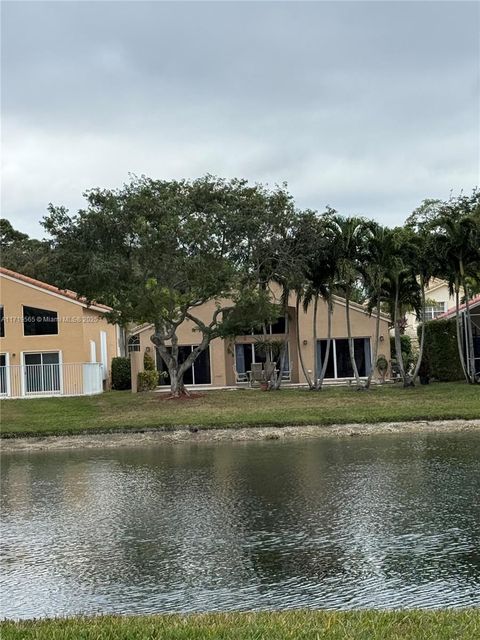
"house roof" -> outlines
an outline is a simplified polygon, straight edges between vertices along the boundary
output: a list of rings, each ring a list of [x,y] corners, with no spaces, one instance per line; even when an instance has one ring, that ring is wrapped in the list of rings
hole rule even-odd
[[[29,286],[43,290],[49,293],[75,302],[93,310],[105,312],[107,311],[111,311],[111,307],[100,303],[93,302],[89,304],[86,298],[80,296],[76,293],[67,289],[62,289],[6,268],[0,266],[0,274],[10,279],[19,281]]]
[[[456,307],[454,306],[449,308],[446,312],[438,316],[436,319],[447,319],[452,317],[456,315]],[[480,294],[471,299],[469,302],[471,310],[480,305]],[[459,306],[459,312],[462,313],[466,307],[465,302]]]

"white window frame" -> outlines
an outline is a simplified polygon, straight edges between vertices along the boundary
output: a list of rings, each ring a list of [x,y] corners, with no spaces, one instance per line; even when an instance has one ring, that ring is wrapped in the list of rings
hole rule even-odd
[[[6,393],[0,393],[0,397],[9,397],[11,394],[10,368],[10,356],[9,352],[1,352],[0,355],[5,355],[5,379]]]
[[[423,315],[423,321],[427,322],[435,319],[446,312],[447,308],[447,303],[444,301],[435,301],[434,304],[429,304],[425,305],[425,309]],[[441,309],[437,308],[441,306]]]
[[[52,394],[56,396],[59,395],[63,396],[63,351],[56,349],[43,349],[41,350],[33,350],[21,351],[20,353],[22,369],[21,370],[21,391],[23,397],[35,397],[35,393],[27,394],[26,389],[25,383],[26,373],[25,355],[35,354],[54,353],[58,353],[59,359],[58,365],[59,367],[60,389],[58,393]],[[40,393],[38,397],[42,397]]]
[[[26,304],[22,304],[22,333],[23,337],[28,339],[31,338],[42,338],[49,337],[51,338],[60,335],[60,324],[59,312],[56,310],[50,309],[43,309],[40,307],[35,307]],[[45,312],[50,311],[54,312],[57,317],[57,333],[51,334],[35,334],[31,335],[25,334],[25,324],[24,320],[25,316],[25,307],[35,308]],[[32,350],[31,353],[35,353]]]

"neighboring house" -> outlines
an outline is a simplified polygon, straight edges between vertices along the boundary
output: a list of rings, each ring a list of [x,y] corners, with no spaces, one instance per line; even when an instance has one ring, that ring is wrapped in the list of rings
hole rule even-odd
[[[249,334],[237,337],[234,341],[215,338],[194,363],[193,367],[185,373],[184,382],[189,385],[232,386],[246,382],[252,363],[265,362],[265,357],[255,344],[260,335]],[[319,302],[317,326],[317,346],[314,345],[312,328],[313,304],[306,313],[301,311],[298,330],[295,318],[295,298],[291,296],[288,309],[288,322],[283,315],[267,329],[268,335],[277,339],[288,338],[288,345],[283,368],[285,381],[295,383],[305,383],[298,352],[297,331],[300,331],[300,347],[306,368],[311,373],[314,367],[314,349],[317,348],[319,366],[321,366],[327,340],[327,307],[323,300]],[[326,381],[343,381],[354,378],[349,355],[345,315],[345,300],[336,296],[332,324],[332,344],[326,372]],[[370,373],[375,327],[375,317],[368,314],[363,306],[351,302],[351,317],[357,366],[361,377],[365,377]],[[153,325],[142,325],[130,331],[129,350],[148,351],[155,356],[158,370],[165,371],[164,364],[150,339],[153,332]],[[194,346],[200,343],[201,336],[192,322],[187,321],[179,327],[180,360],[184,359]],[[378,355],[384,355],[388,361],[390,357],[389,328],[389,317],[382,314]],[[215,308],[215,301],[210,301],[194,310],[197,316],[208,324]],[[161,384],[169,384],[168,376],[161,379]]]
[[[475,374],[480,375],[480,295],[478,295],[470,300],[469,306],[472,323],[472,327],[474,354],[474,362]],[[466,348],[467,341],[467,337],[465,318],[465,314],[466,308],[465,304],[461,304],[459,308],[459,316],[463,339],[465,363],[470,374],[470,363]],[[438,316],[438,319],[447,319],[456,317],[456,308],[454,304],[446,313]]]
[[[4,268],[0,268],[0,392],[3,397],[18,397],[64,395],[86,395],[100,392],[109,386],[111,358],[119,354],[119,329],[105,320],[104,315],[111,308],[100,304],[89,305],[72,291],[64,290]]]
[[[426,292],[426,305],[424,317],[425,321],[433,320],[445,313],[455,302],[454,296],[450,295],[447,281],[435,278],[430,282]],[[410,336],[414,341],[418,341],[417,330],[419,321],[414,313],[406,313],[406,322],[405,333]],[[460,295],[463,296],[463,289]]]

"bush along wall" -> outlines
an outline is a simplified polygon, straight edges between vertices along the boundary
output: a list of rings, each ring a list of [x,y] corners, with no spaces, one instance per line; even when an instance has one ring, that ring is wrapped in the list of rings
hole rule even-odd
[[[428,368],[428,375],[436,380],[445,381],[454,381],[463,379],[463,373],[458,352],[456,329],[456,318],[443,320],[439,319],[425,323],[425,338],[424,351]],[[418,330],[419,337],[421,328],[419,325]]]
[[[126,357],[114,357],[112,360],[111,376],[112,374],[112,389],[117,390],[126,390],[131,389],[131,370],[130,359]]]

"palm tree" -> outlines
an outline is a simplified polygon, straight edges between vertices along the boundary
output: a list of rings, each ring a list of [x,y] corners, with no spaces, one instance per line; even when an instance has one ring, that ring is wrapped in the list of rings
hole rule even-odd
[[[354,352],[354,343],[352,335],[350,311],[350,304],[355,287],[360,277],[360,265],[365,256],[365,244],[366,238],[371,232],[371,223],[362,217],[344,217],[332,211],[328,213],[325,219],[326,226],[333,239],[337,249],[336,270],[336,277],[340,290],[344,297],[345,301],[346,324],[349,352],[352,368],[358,389],[362,387]]]
[[[330,228],[326,223],[326,217],[320,217],[314,212],[308,212],[303,217],[297,231],[297,249],[301,258],[297,281],[295,288],[296,297],[297,345],[301,367],[310,390],[321,390],[324,378],[330,350],[333,308],[332,299],[336,269],[337,250]],[[313,303],[312,327],[313,345],[313,371],[311,376],[305,364],[302,351],[299,327],[300,305],[306,313]],[[322,368],[320,373],[317,350],[317,330],[319,303],[323,299],[327,305],[327,349]]]
[[[382,287],[382,295],[393,320],[394,332],[395,354],[404,386],[412,386],[411,378],[405,369],[401,346],[401,329],[405,313],[408,309],[412,309],[421,316],[420,286],[416,276],[414,259],[415,249],[413,242],[413,233],[411,229],[398,227],[392,230],[391,247],[392,254]]]
[[[459,352],[459,356],[467,381],[472,384],[479,381],[476,375],[472,320],[470,309],[470,301],[471,295],[470,288],[471,278],[478,278],[478,266],[480,259],[480,192],[475,192],[471,197],[461,196],[446,203],[433,223],[435,234],[435,244],[443,265],[443,276],[449,283],[449,287],[455,296],[456,306],[457,341]],[[463,289],[465,308],[465,342],[466,362],[464,356],[464,349],[460,326],[460,289]]]
[[[367,292],[368,308],[371,314],[375,308],[375,331],[371,366],[365,386],[366,390],[370,388],[378,357],[378,353],[383,286],[395,252],[395,242],[394,235],[389,228],[374,223],[371,228],[371,232],[367,241],[366,253],[367,259],[363,261],[360,267],[365,288]]]
[[[412,245],[414,249],[413,261],[419,284],[420,290],[420,313],[419,320],[421,320],[419,342],[419,350],[417,359],[412,377],[412,384],[414,384],[418,376],[423,358],[425,337],[425,319],[426,297],[426,289],[430,281],[434,276],[438,272],[439,268],[434,248],[434,242],[431,234],[420,228],[414,235]]]

